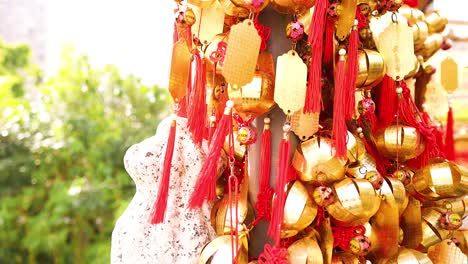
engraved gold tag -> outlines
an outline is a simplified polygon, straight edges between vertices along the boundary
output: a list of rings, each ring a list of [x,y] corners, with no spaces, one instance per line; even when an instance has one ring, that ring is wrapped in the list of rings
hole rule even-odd
[[[387,67],[387,74],[395,80],[402,80],[414,67],[415,61],[417,60],[414,54],[413,34],[412,29],[407,26],[407,24],[399,23],[390,23],[380,35],[379,51],[381,54]]]
[[[231,27],[226,52],[222,73],[228,83],[239,86],[240,87],[252,81],[255,71],[261,43],[261,39],[251,19],[247,19],[242,22]]]
[[[212,40],[214,36],[223,32],[224,20],[225,15],[221,5],[217,0],[207,7],[203,8],[193,8],[194,11],[197,18],[195,23],[192,27],[193,33],[199,36],[198,37],[202,43],[208,43]]]
[[[191,56],[186,40],[182,37],[178,42],[174,44],[173,49],[171,64],[170,77],[168,89],[175,102],[181,99],[186,95],[186,93],[188,79]]]
[[[336,35],[339,40],[343,41],[350,33],[351,28],[354,24],[355,14],[356,14],[357,0],[342,0],[340,5],[342,9],[342,10],[338,18],[337,24]]]
[[[441,83],[444,87],[447,92],[449,93],[453,93],[458,87],[458,66],[455,60],[454,60],[450,57],[446,57],[441,63]]]
[[[292,114],[295,112],[300,110],[304,105],[306,91],[307,73],[307,67],[302,60],[294,50],[291,50],[277,58],[277,63],[274,100],[286,114]]]
[[[314,135],[318,131],[319,125],[319,113],[304,113],[302,108],[298,111],[294,112],[291,118],[291,130],[298,136],[300,140],[304,141],[308,139]]]

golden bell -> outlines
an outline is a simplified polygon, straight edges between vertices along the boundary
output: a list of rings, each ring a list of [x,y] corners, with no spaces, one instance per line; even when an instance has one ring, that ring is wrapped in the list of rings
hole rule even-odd
[[[232,16],[242,18],[248,17],[248,16],[250,12],[248,9],[243,7],[237,6],[230,0],[219,0],[219,2],[221,5],[224,11],[228,16]]]
[[[452,162],[441,159],[434,159],[429,162],[429,164],[422,168],[414,174],[412,181],[414,187],[417,192],[425,197],[425,198],[435,200],[443,198],[457,197],[458,196],[465,195],[468,191],[468,175],[464,173],[460,170],[459,166]]]
[[[231,242],[232,240],[231,235],[224,235],[216,238],[205,246],[202,251],[200,255],[198,264],[223,264],[232,262],[232,253]],[[248,241],[247,234],[243,232],[239,232],[239,240],[238,249],[236,253],[238,254],[238,264],[248,264]]]
[[[410,126],[402,125],[391,125],[376,132],[374,137],[374,141],[379,152],[385,157],[393,160],[397,158],[401,161],[405,161],[417,157],[424,151],[425,147],[425,142],[416,128]]]
[[[255,7],[253,3],[255,1],[251,0],[231,0],[231,2],[235,4],[237,6],[239,6],[251,11],[252,12],[259,12],[261,11],[268,5],[269,1],[270,0],[263,0],[263,1],[259,7]]]
[[[366,174],[371,171],[376,170],[376,162],[374,158],[369,154],[365,152],[364,153],[360,159],[355,162],[348,165],[347,172],[349,174],[353,177],[355,178],[364,179],[366,178]]]
[[[425,15],[426,16],[425,21],[427,24],[429,31],[430,34],[435,33],[441,33],[445,28],[448,22],[447,18],[443,16],[442,17],[438,11],[433,11]]]
[[[426,61],[439,50],[442,46],[444,40],[442,35],[438,33],[437,33],[430,35],[424,42],[423,46],[418,52],[417,50],[417,55],[421,55],[424,59]]]
[[[288,248],[288,257],[289,263],[294,264],[321,264],[325,262],[323,262],[322,253],[318,243],[314,236],[309,236],[298,240],[292,244]]]
[[[292,165],[298,173],[300,180],[307,183],[319,182],[322,183],[329,183],[343,179],[345,175],[347,161],[345,160],[339,159],[334,156],[334,150],[331,139],[327,137],[314,137],[301,143],[296,150],[292,160]]]
[[[427,24],[424,22],[417,22],[412,26],[413,32],[414,47],[415,51],[419,50],[424,47],[424,43],[428,37],[429,35]]]
[[[430,264],[433,262],[423,253],[413,249],[409,249],[404,247],[400,247],[397,255],[389,259],[381,260],[377,261],[376,264],[390,264],[388,263],[397,264],[413,264],[417,263],[422,264]]]
[[[379,208],[381,200],[379,196],[370,182],[364,179],[356,179],[346,178],[341,181],[334,184],[335,196],[334,202],[327,206],[326,208],[331,217],[350,226],[366,223],[377,211]]]
[[[309,195],[307,190],[301,182],[296,180],[289,183],[284,208],[284,216],[281,231],[281,237],[283,238],[290,237],[296,235],[300,231],[304,229],[312,223],[315,218],[317,214],[317,206],[312,200]]]
[[[468,230],[458,230],[453,232],[453,238],[454,238],[458,241],[458,245],[462,251],[463,253],[468,255]]]
[[[253,79],[250,83],[243,86],[242,88],[235,85],[229,85],[228,91],[229,99],[234,101],[234,109],[244,118],[249,118],[258,116],[272,109],[276,103],[274,100],[274,77],[269,74],[263,73],[265,72],[256,71]]]
[[[446,239],[435,245],[430,247],[427,254],[430,259],[435,263],[441,263],[460,264],[464,264],[468,263],[467,255],[464,254],[454,241],[450,239]]]
[[[391,177],[385,177],[386,182],[388,183],[391,189],[397,205],[399,211],[399,215],[401,216],[407,207],[409,202],[409,199],[407,194],[405,188],[404,184],[399,180]]]
[[[358,52],[358,74],[356,84],[356,88],[364,89],[368,89],[372,88],[376,85],[382,80],[384,76],[386,71],[384,62],[382,56],[377,51],[366,49],[360,49]]]
[[[406,18],[408,22],[408,25],[411,26],[415,24],[420,21],[423,21],[425,17],[423,12],[421,10],[414,8],[411,7],[407,5],[403,5],[398,9],[398,13]]]
[[[211,223],[217,235],[229,234],[231,230],[230,225],[231,220],[229,206],[229,196],[225,196],[216,202],[211,211]],[[245,200],[239,198],[238,211],[238,222],[239,220],[238,230],[241,231],[244,229],[244,222],[251,222],[253,215],[253,209],[251,205]],[[233,202],[232,206],[233,214],[235,214],[235,207]],[[234,216],[233,222],[235,222],[235,216]]]
[[[315,3],[315,0],[270,0],[270,4],[273,9],[280,13],[287,14],[298,14],[303,13],[306,9],[310,9]]]
[[[207,8],[216,0],[188,0],[188,3],[192,5],[196,6],[200,8]]]
[[[358,137],[348,131],[347,134],[348,134],[347,139],[347,156],[349,160],[350,163],[360,160],[364,159],[367,152],[366,151],[364,143],[361,138]]]

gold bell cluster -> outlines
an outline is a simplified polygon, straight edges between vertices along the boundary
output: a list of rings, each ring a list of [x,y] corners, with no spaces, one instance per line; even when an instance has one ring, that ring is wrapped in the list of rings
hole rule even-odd
[[[206,117],[198,117],[206,123],[206,128],[215,130],[227,100],[233,101],[232,132],[226,139],[223,148],[229,158],[227,173],[217,178],[216,185],[217,198],[211,212],[211,225],[218,237],[206,245],[200,255],[200,263],[291,263],[296,264],[329,263],[444,263],[459,264],[468,263],[468,230],[458,230],[468,215],[468,170],[453,162],[436,155],[419,167],[410,162],[433,150],[435,143],[429,143],[420,125],[422,114],[413,108],[408,115],[415,116],[416,123],[404,122],[402,111],[408,95],[399,85],[406,80],[419,78],[421,71],[429,71],[425,62],[439,50],[449,48],[450,42],[441,35],[448,21],[437,10],[426,14],[397,0],[189,0],[177,1],[176,24],[179,39],[185,39],[183,48],[177,46],[179,57],[173,55],[171,79],[175,88],[190,82],[187,65],[191,65],[190,56],[196,53],[201,54],[206,75]],[[266,116],[263,129],[290,145],[294,137],[298,143],[287,158],[288,179],[284,187],[284,207],[280,227],[281,242],[271,254],[254,255],[250,253],[253,230],[258,223],[259,210],[248,193],[257,193],[249,183],[260,175],[260,171],[252,172],[249,162],[254,154],[260,160],[260,131],[254,130],[253,119]],[[346,152],[344,156],[336,155],[336,143],[333,127],[334,95],[337,91],[339,54],[348,68],[351,60],[351,36],[357,30],[356,80],[351,92],[363,97],[346,123]],[[322,79],[321,112],[307,112],[303,109],[311,74],[311,55],[318,46],[307,36],[312,30],[320,9],[325,6],[322,23],[332,32],[330,44],[324,31],[325,46],[321,63]],[[380,120],[369,121],[380,106],[373,101],[388,78],[396,85],[397,113],[395,120],[386,126],[377,126]],[[257,18],[266,9],[273,10],[271,14],[291,16],[291,23],[280,31],[263,26]],[[291,50],[278,57],[277,68],[267,45],[276,46],[267,39],[279,31],[290,41]],[[264,185],[268,199],[261,208],[271,208],[280,195]],[[278,121],[268,112],[278,106],[286,117]],[[274,130],[270,122],[284,122],[282,129]],[[327,62],[326,55],[331,49],[332,59]],[[273,158],[271,171],[277,169]],[[392,50],[402,52],[395,55]]]

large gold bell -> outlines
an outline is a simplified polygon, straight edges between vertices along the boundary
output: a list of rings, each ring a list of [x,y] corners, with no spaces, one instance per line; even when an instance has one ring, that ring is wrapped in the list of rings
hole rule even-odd
[[[467,194],[468,192],[468,175],[460,170],[459,166],[452,162],[441,159],[433,159],[424,167],[415,173],[413,177],[412,182],[415,190],[426,198],[429,199],[435,200],[443,198],[455,197]]]
[[[384,259],[378,260],[374,263],[379,264],[386,264],[390,263],[395,264],[413,264],[417,263],[422,264],[429,264],[433,262],[428,258],[428,256],[427,255],[423,253],[413,249],[409,249],[404,247],[400,247],[399,250],[398,254],[393,257],[389,259]]]
[[[312,200],[309,196],[308,192],[304,185],[299,181],[293,181],[288,184],[288,186],[284,208],[284,216],[281,231],[281,237],[283,238],[290,237],[296,235],[300,231],[304,229],[312,223],[315,218],[317,214],[317,206]]]
[[[231,263],[232,261],[231,235],[224,235],[216,238],[205,246],[202,251],[199,260],[199,264],[222,264]],[[248,243],[247,234],[242,231],[239,235],[239,242],[237,251],[238,257],[238,264],[248,264]]]
[[[225,196],[216,202],[212,209],[211,214],[211,223],[217,235],[222,235],[230,233],[231,229],[230,227],[231,219],[230,215],[229,196]],[[244,229],[244,223],[251,222],[254,216],[253,209],[246,200],[240,199],[238,206],[238,222],[239,220],[238,230],[241,231]],[[233,202],[231,206],[233,211],[233,221],[235,224],[235,206]]]
[[[338,253],[334,253],[332,259],[332,264],[360,264],[361,262],[358,256],[355,255],[349,252],[336,252]]]
[[[327,137],[315,137],[313,138],[301,143],[296,150],[292,160],[292,165],[298,172],[300,180],[307,183],[311,183],[315,182],[326,183],[337,181],[344,178],[346,167],[346,160],[339,159],[334,156],[334,149],[332,146],[332,140]]]
[[[299,14],[303,12],[307,9],[309,9],[315,4],[315,0],[270,0],[270,4],[277,12],[285,14]]]
[[[356,84],[356,88],[364,89],[368,89],[372,88],[378,84],[383,78],[385,74],[386,70],[383,58],[377,51],[366,49],[360,49],[358,52],[358,74]]]
[[[335,196],[334,202],[328,205],[326,208],[331,217],[350,226],[363,224],[369,221],[370,217],[374,215],[379,208],[381,200],[380,197],[370,182],[364,179],[356,179],[346,178],[341,181],[334,184]]]
[[[425,147],[425,142],[416,128],[410,126],[402,125],[391,125],[376,132],[374,137],[374,141],[379,152],[385,157],[389,159],[396,159],[397,157],[401,161],[405,161],[414,158],[418,156],[424,151]]]
[[[314,236],[309,236],[298,240],[288,247],[288,259],[291,264],[322,264],[323,262],[322,252],[318,243]]]
[[[235,85],[229,85],[228,91],[229,99],[234,101],[234,109],[245,118],[255,117],[271,110],[275,104],[274,97],[274,77],[270,74],[265,73],[260,71],[256,71],[253,79],[250,83],[245,85],[242,87],[238,87]]]

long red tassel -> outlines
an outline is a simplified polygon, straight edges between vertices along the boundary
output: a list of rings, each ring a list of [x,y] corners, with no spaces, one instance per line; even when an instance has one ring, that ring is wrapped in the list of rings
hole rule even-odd
[[[406,124],[416,128],[425,140],[426,144],[425,151],[424,149],[423,153],[414,159],[407,162],[408,165],[416,169],[420,168],[428,163],[429,159],[440,156],[442,154],[438,145],[436,136],[431,128],[425,123],[421,117],[422,116],[418,109],[413,100],[409,89],[404,81],[401,84],[402,93],[401,97],[398,101],[398,114],[401,121]]]
[[[334,40],[335,30],[334,21],[330,19],[327,19],[327,24],[325,28],[325,43],[323,60],[325,64],[330,65],[332,65],[334,57],[335,50],[334,45]]]
[[[194,86],[190,90],[190,101],[189,108],[187,113],[188,117],[187,124],[188,128],[192,135],[192,138],[195,144],[199,145],[200,147],[203,141],[206,124],[206,113],[207,109],[206,100],[206,69],[202,59],[199,53],[192,55],[195,62],[195,77]]]
[[[271,217],[271,211],[270,200],[272,196],[273,192],[272,188],[270,186],[270,173],[271,151],[271,134],[269,126],[270,126],[270,120],[268,117],[264,119],[264,130],[262,134],[261,148],[260,159],[260,169],[259,173],[260,183],[260,188],[259,192],[257,196],[257,201],[255,207],[257,213],[257,217],[252,224],[254,227],[262,218],[270,221]]]
[[[454,132],[454,125],[453,110],[452,106],[449,106],[449,110],[447,116],[447,126],[446,130],[445,149],[445,154],[447,159],[452,161],[455,160],[455,153]]]
[[[226,137],[229,131],[232,127],[232,119],[231,112],[233,105],[233,101],[228,101],[222,118],[218,124],[217,128],[212,140],[208,154],[199,174],[197,180],[194,190],[190,198],[188,208],[200,208],[205,200],[211,201],[216,199],[216,189],[217,167],[218,163],[225,140]]]
[[[158,224],[164,221],[167,204],[168,196],[168,192],[170,181],[170,174],[171,170],[172,160],[174,150],[176,131],[176,121],[175,116],[172,121],[169,133],[168,141],[166,147],[166,151],[164,159],[161,183],[159,187],[157,198],[154,204],[152,212],[150,216],[150,220],[151,224]]]
[[[340,57],[336,67],[335,80],[334,102],[333,107],[333,129],[332,134],[337,157],[342,158],[346,157],[347,152],[346,143],[347,132],[345,114],[345,103],[347,99],[346,84],[346,62],[345,58],[346,52],[344,49],[340,49],[339,53]]]
[[[396,111],[396,104],[397,100],[396,89],[396,83],[392,78],[387,75],[385,75],[381,83],[379,96],[377,101],[378,105],[377,113],[378,121],[378,128],[388,127],[395,119]]]
[[[278,165],[277,176],[277,180],[275,190],[275,198],[272,210],[271,220],[268,231],[268,235],[272,238],[275,244],[275,247],[280,248],[281,232],[281,226],[283,221],[284,213],[284,206],[286,198],[285,189],[285,185],[287,184],[288,170],[289,155],[290,143],[286,136],[281,141],[280,145]]]
[[[350,34],[348,46],[347,67],[347,72],[346,74],[348,83],[347,84],[347,93],[346,97],[349,98],[345,101],[346,103],[346,119],[350,119],[354,116],[355,112],[355,93],[356,83],[358,72],[358,52],[359,38],[358,34],[357,25],[358,21],[355,20],[353,29]]]
[[[322,76],[322,62],[323,42],[323,38],[325,26],[328,0],[317,0],[314,12],[310,29],[309,38],[308,40],[312,47],[311,61],[309,67],[308,82],[304,107],[304,113],[320,112],[322,103],[321,90],[322,86],[321,82]]]

